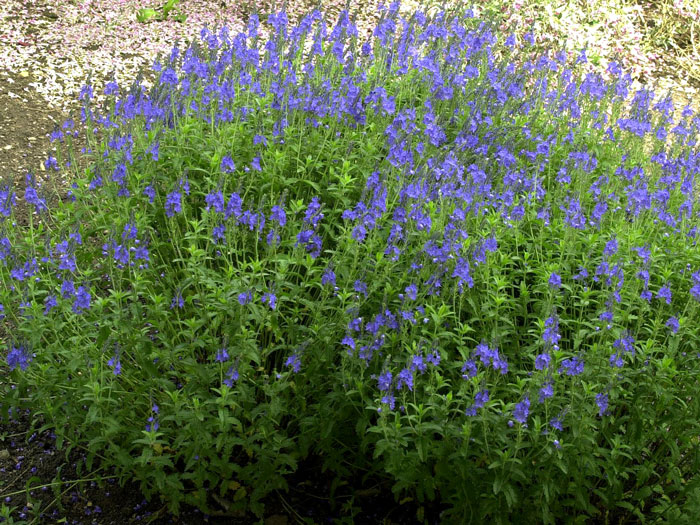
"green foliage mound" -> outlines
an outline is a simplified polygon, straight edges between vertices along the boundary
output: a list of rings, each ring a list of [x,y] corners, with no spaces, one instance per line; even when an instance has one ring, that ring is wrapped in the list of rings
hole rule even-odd
[[[230,510],[263,514],[262,498],[286,484],[303,459],[316,458],[341,482],[390,481],[396,497],[439,502],[444,522],[536,522],[680,519],[699,510],[700,251],[698,247],[698,119],[688,106],[674,123],[671,99],[643,90],[629,96],[630,77],[611,64],[612,82],[582,73],[560,53],[537,55],[527,40],[500,39],[469,11],[399,19],[394,3],[385,10],[370,42],[361,42],[347,12],[331,30],[317,11],[290,29],[284,12],[269,17],[274,36],[259,46],[255,16],[241,35],[203,30],[201,40],[153,65],[159,80],[149,93],[137,82],[128,90],[107,84],[108,104],[97,110],[90,85],[83,89],[82,127],[89,146],[79,157],[71,145],[80,132],[70,120],[53,134],[61,153],[47,160],[48,170],[74,181],[68,196],[53,206],[30,174],[23,198],[33,209],[27,224],[18,224],[15,191],[8,183],[0,192],[0,288],[5,382],[0,397],[3,414],[26,407],[69,448],[84,447],[92,460],[140,482],[146,495],[163,499],[174,512],[186,501],[210,513],[224,501]]]

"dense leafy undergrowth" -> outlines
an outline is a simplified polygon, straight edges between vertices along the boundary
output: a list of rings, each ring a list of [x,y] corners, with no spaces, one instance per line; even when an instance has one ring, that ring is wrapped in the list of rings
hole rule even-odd
[[[60,445],[87,448],[90,458],[140,481],[148,497],[160,497],[175,512],[184,501],[207,511],[224,501],[232,509],[262,513],[261,498],[281,488],[302,459],[315,458],[339,480],[390,480],[397,499],[437,500],[445,507],[442,520],[458,522],[680,520],[700,511],[698,438],[700,434],[699,353],[700,251],[698,247],[698,120],[689,106],[675,123],[670,99],[645,90],[628,94],[629,76],[611,64],[612,82],[577,71],[585,52],[569,64],[561,52],[538,56],[528,42],[498,37],[467,10],[399,20],[395,4],[385,9],[371,41],[361,42],[346,12],[331,29],[317,11],[291,29],[283,12],[269,17],[275,35],[263,46],[256,39],[257,17],[251,17],[247,34],[202,31],[202,40],[153,64],[160,77],[153,90],[107,84],[108,104],[93,108],[91,86],[83,88],[82,125],[90,147],[81,155],[70,148],[81,127],[69,120],[51,136],[62,146],[46,168],[74,182],[68,196],[54,204],[29,174],[23,200],[35,209],[27,221],[16,220],[16,195],[8,183],[0,194],[0,265],[4,367],[10,381],[2,386],[2,411],[29,408],[55,431]]]

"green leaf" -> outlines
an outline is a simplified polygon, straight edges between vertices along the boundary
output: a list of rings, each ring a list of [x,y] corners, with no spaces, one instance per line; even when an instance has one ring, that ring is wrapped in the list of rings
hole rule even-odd
[[[149,8],[143,8],[138,11],[137,16],[137,20],[142,23],[147,23],[158,14],[155,9]]]
[[[496,478],[493,483],[493,491],[494,495],[498,495],[502,490],[503,486],[503,480],[499,478]]]
[[[162,9],[163,15],[164,18],[168,16],[169,13],[179,1],[180,0],[168,0],[168,2],[164,5]]]

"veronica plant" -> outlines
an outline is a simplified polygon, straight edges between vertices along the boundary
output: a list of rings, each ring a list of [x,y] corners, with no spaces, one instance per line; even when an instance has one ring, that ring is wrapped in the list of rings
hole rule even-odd
[[[53,168],[71,175],[70,195],[51,208],[33,176],[27,177],[23,203],[34,212],[28,227],[15,226],[16,192],[9,184],[1,191],[0,297],[7,371],[14,385],[3,392],[2,407],[28,407],[69,446],[80,446],[177,510],[183,500],[209,511],[249,509],[261,515],[263,496],[285,485],[300,460],[315,456],[340,480],[390,481],[396,496],[438,501],[449,521],[554,521],[573,515],[617,520],[684,516],[698,495],[700,251],[697,246],[698,119],[688,106],[674,122],[671,98],[645,90],[629,93],[630,77],[613,63],[610,82],[578,71],[586,52],[569,62],[563,53],[540,54],[527,42],[499,38],[469,10],[401,18],[396,2],[385,8],[370,40],[362,41],[346,10],[332,28],[316,10],[291,29],[284,11],[269,17],[270,40],[258,46],[259,20],[252,16],[244,33],[202,30],[201,39],[153,64],[159,79],[149,93],[137,82],[125,93],[113,82],[104,89],[109,101],[100,113],[91,102],[92,87],[83,89],[84,170],[77,169],[69,130],[57,130],[52,137],[61,144]]]

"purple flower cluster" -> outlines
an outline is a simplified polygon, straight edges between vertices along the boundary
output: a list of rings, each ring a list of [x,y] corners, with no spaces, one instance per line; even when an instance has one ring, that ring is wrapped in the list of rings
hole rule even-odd
[[[21,371],[25,371],[28,367],[31,360],[32,360],[32,356],[24,345],[20,345],[16,348],[13,344],[7,355],[7,363],[11,371],[19,367]]]
[[[516,399],[500,399],[506,382],[523,380],[527,386],[512,411],[512,419],[526,426],[536,391],[541,403],[558,403],[570,378],[593,373],[596,361],[571,340],[597,319],[607,329],[597,334],[612,347],[612,375],[635,353],[638,319],[653,316],[657,307],[668,329],[653,331],[680,338],[685,295],[700,302],[700,274],[669,256],[675,245],[696,245],[698,208],[695,194],[700,158],[694,151],[700,119],[687,110],[673,128],[671,99],[652,105],[654,92],[638,90],[627,112],[614,120],[602,109],[581,114],[608,99],[623,103],[632,80],[613,62],[609,83],[596,74],[575,75],[573,67],[586,61],[585,50],[569,65],[565,54],[545,55],[519,66],[502,63],[494,52],[497,36],[467,14],[454,18],[417,13],[409,22],[398,17],[398,3],[391,3],[369,40],[357,46],[358,30],[345,10],[331,30],[317,10],[291,29],[285,12],[269,16],[274,38],[257,48],[258,17],[252,15],[245,32],[234,37],[203,30],[201,46],[172,54],[169,64],[155,65],[160,76],[151,96],[138,86],[126,93],[111,81],[103,92],[115,98],[107,115],[94,115],[84,107],[84,123],[102,125],[109,137],[86,181],[88,200],[107,214],[111,208],[135,210],[123,230],[88,239],[104,251],[99,267],[115,267],[141,279],[158,259],[156,235],[165,247],[177,231],[192,239],[192,224],[205,224],[207,271],[215,272],[235,257],[238,273],[261,248],[284,258],[297,246],[309,265],[295,274],[309,279],[296,289],[317,292],[320,283],[324,299],[348,301],[336,327],[342,359],[356,359],[376,377],[382,405],[394,410],[397,397],[417,394],[431,378],[461,371],[465,389],[475,394],[464,413],[473,417],[497,402],[515,403]],[[7,232],[16,199],[9,185],[0,189],[0,269],[8,268],[10,289],[1,296],[8,310],[28,313],[43,301],[45,315],[59,308],[59,300],[70,301],[73,314],[86,314],[102,289],[89,280],[80,254],[88,249],[76,233],[48,240],[44,259]],[[170,165],[172,148],[162,131],[187,118],[223,129],[232,122],[256,131],[236,135],[237,144],[191,154],[205,160],[196,177]],[[300,184],[281,189],[275,170],[298,169],[324,151],[301,155],[308,136],[323,136],[323,144],[340,144],[344,133],[370,135],[358,154],[334,150],[327,170],[308,170]],[[149,281],[154,297],[171,296],[172,321],[187,313],[179,283],[188,290],[188,310],[201,299],[176,270]],[[639,138],[657,141],[645,167],[626,154],[616,157],[627,141]],[[259,297],[266,316],[285,316],[295,299],[268,291]],[[524,303],[516,315],[508,271],[517,267],[524,275],[519,297],[542,301],[536,315]],[[49,207],[34,176],[27,175],[23,199],[42,215]],[[233,296],[244,315],[253,314],[258,285],[245,277],[246,288]],[[410,78],[423,93],[419,106],[407,105],[394,80]],[[649,226],[649,246],[631,246],[622,227]],[[22,345],[7,352],[9,368],[25,370],[31,358]],[[541,285],[529,291],[527,255],[545,270]],[[148,144],[137,155],[133,150],[144,136],[124,132],[137,117],[143,119]],[[535,115],[545,112],[567,135],[546,132]],[[303,353],[294,351],[283,366],[300,373]],[[222,382],[232,388],[239,379],[238,362],[228,370]],[[609,412],[607,392],[594,398],[601,416]],[[515,318],[543,323],[541,334],[532,326],[512,326]],[[158,406],[153,404],[147,430],[158,430]],[[571,246],[587,250],[585,264],[572,258]],[[118,353],[107,362],[116,376],[122,372]],[[428,351],[414,345],[427,334],[435,341]],[[231,359],[224,347],[213,358],[222,365]],[[168,166],[143,178],[142,166]],[[294,59],[307,43],[312,44],[306,61]],[[68,123],[51,137],[59,141],[73,125]],[[60,170],[56,157],[47,158],[46,169]],[[465,334],[460,343],[452,337],[458,323]],[[349,187],[340,200],[335,178]],[[91,86],[80,91],[86,103],[93,97]],[[299,151],[288,156],[292,132]],[[580,320],[560,317],[574,311]],[[516,50],[512,35],[504,44]],[[559,417],[549,425],[562,430]],[[550,267],[552,254],[562,264]]]

